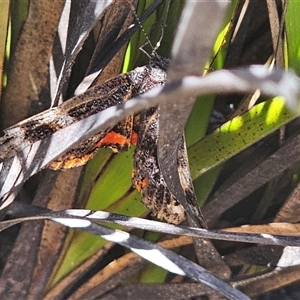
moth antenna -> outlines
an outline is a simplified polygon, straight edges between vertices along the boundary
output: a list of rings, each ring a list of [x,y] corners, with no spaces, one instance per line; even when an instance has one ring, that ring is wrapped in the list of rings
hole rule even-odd
[[[132,0],[127,0],[128,3],[136,19],[136,20],[140,27],[142,32],[145,37],[146,41],[147,42],[138,48],[146,55],[146,56],[150,58],[153,56],[159,57],[156,51],[159,48],[163,35],[161,35],[161,36],[155,47],[154,47],[149,38],[147,33],[144,28],[135,10],[135,8],[132,2]],[[143,47],[148,44],[149,44],[152,50],[151,55],[149,55],[145,49]],[[163,34],[164,30],[163,27],[166,25],[162,24],[161,23],[162,28],[162,32]]]
[[[153,52],[157,53],[156,52],[156,51],[160,46],[162,39],[164,35],[164,29],[165,25],[163,24],[161,24],[161,34],[159,39],[157,43],[156,44],[155,48],[153,50]]]
[[[152,55],[153,54],[149,55],[149,53],[143,48],[147,43],[148,45],[148,42],[139,47],[139,51],[140,49],[150,60]]]
[[[170,0],[166,0],[166,3],[164,9],[162,21],[160,25],[161,27],[161,33],[160,37],[153,50],[153,52],[157,53],[156,52],[156,50],[159,48],[164,35],[164,29],[167,25],[166,26],[167,20],[167,18],[170,6]]]

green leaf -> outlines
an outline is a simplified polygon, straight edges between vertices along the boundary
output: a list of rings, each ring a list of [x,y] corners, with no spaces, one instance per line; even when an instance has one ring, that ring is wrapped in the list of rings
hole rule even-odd
[[[300,8],[300,1],[288,1],[288,3],[285,21],[286,21],[287,46],[287,53],[288,61],[287,63],[289,68],[293,68],[296,73],[300,76],[300,36],[299,32],[300,24],[299,12]]]
[[[205,173],[207,171],[217,166],[274,131],[283,125],[288,123],[297,116],[288,110],[282,98],[278,97],[268,101],[264,102],[257,105],[247,112],[240,116],[236,117],[222,126],[213,133],[206,137],[189,148],[189,154],[192,178],[194,179]]]

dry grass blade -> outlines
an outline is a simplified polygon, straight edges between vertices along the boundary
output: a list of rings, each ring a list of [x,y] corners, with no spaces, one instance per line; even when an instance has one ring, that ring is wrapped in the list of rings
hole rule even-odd
[[[64,1],[49,2],[39,1],[30,1],[28,17],[24,25],[12,58],[12,63],[7,74],[8,80],[5,93],[2,98],[1,119],[1,128],[3,129],[25,118],[30,114],[29,110],[33,101],[37,99],[43,88],[46,83],[49,70],[48,64],[61,12],[63,7]],[[13,80],[8,79],[13,78]]]
[[[203,210],[209,224],[213,226],[218,218],[229,208],[240,201],[245,197],[251,194],[251,193],[271,180],[287,169],[294,165],[298,160],[300,152],[300,136],[297,136],[287,143],[276,152],[243,177],[238,180],[231,186],[215,195],[213,199]],[[220,202],[223,205],[220,207]]]
[[[141,257],[134,253],[128,253],[112,262],[101,270],[101,271],[91,278],[71,295],[72,299],[80,299],[97,297],[101,297],[120,285],[127,278],[136,273],[146,265],[146,263]],[[63,281],[56,286],[45,296],[45,300],[49,300],[58,295],[64,298],[65,291],[69,290],[71,285],[75,283],[76,285],[76,280],[80,279],[81,274],[76,274],[72,273],[63,280]],[[189,244],[192,242],[191,238],[185,237],[179,237],[159,243],[163,248],[170,249]],[[83,264],[76,273],[81,270],[83,272],[87,272],[87,263],[92,262],[90,261]],[[99,252],[90,259],[94,260],[99,260]],[[90,264],[89,268],[93,266]]]

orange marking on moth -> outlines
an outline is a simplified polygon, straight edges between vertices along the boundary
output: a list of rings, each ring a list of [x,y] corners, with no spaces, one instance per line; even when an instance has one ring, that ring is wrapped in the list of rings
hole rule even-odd
[[[143,180],[135,184],[135,188],[140,192],[142,191],[144,187],[148,185],[149,181],[149,180],[148,178],[144,178]]]
[[[130,142],[129,139],[121,134],[113,131],[110,131],[112,132],[108,132],[97,144],[96,147],[100,147],[103,145],[118,145],[118,144],[122,146],[128,144],[129,146]]]
[[[136,145],[138,140],[138,134],[134,131],[132,131],[131,139],[131,143],[134,145]]]
[[[89,153],[91,154],[87,154],[79,158],[73,156],[73,157],[65,159],[64,161],[55,161],[50,164],[52,169],[56,170],[63,169],[69,169],[81,166],[85,164],[93,157],[95,153]]]

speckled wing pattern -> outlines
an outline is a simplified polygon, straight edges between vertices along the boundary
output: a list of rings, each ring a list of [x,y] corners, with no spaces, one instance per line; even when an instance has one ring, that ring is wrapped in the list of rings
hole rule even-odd
[[[160,171],[157,156],[157,146],[159,131],[159,127],[158,108],[154,107],[141,112],[139,116],[139,126],[136,130],[138,133],[138,139],[135,151],[134,158],[133,184],[142,195],[142,201],[158,218],[163,219],[170,223],[178,224],[185,220],[186,216],[184,208],[177,200],[168,188]],[[187,154],[183,136],[179,146],[177,158],[179,177],[189,206],[199,220],[199,224],[206,225],[196,199],[189,170]],[[157,62],[155,78],[161,78],[161,82],[165,82],[167,62]]]
[[[142,201],[157,217],[166,219],[168,222],[177,224],[182,222],[185,218],[185,212],[182,206],[174,197],[167,187],[159,168],[157,156],[158,121],[158,115],[157,108],[152,108],[140,114],[140,129],[138,135],[138,140],[134,157],[134,163],[133,182],[138,191],[142,193]]]
[[[143,67],[139,67],[130,72],[123,74],[109,80],[100,85],[88,89],[85,93],[74,97],[65,102],[61,105],[43,112],[25,120],[5,130],[5,135],[0,140],[0,159],[5,159],[13,156],[24,147],[29,145],[50,135],[59,130],[87,117],[114,105],[121,104],[129,99],[139,95],[141,91],[145,92],[152,88],[155,84],[153,81],[150,85],[145,83],[150,76],[153,69],[152,63]],[[128,150],[131,140],[133,121],[133,117],[130,117],[114,126],[103,131],[81,143],[79,147],[70,150],[54,161],[48,167],[54,169],[66,169],[82,165],[92,158],[96,151],[101,147],[110,147],[115,152]]]

